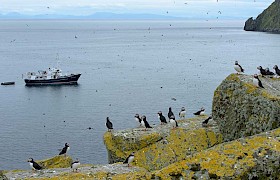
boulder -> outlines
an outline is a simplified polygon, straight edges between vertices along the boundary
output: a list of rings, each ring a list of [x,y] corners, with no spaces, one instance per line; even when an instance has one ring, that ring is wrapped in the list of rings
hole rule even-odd
[[[212,109],[212,115],[216,122],[225,141],[228,141],[243,137],[249,136],[280,127],[280,78],[276,79],[276,78],[259,77],[265,88],[259,88],[253,85],[251,76],[247,75],[243,75],[231,74],[218,86],[214,93]]]
[[[164,125],[160,125],[146,131],[140,128],[105,133],[104,137],[104,141],[107,148],[109,156],[113,162],[118,161],[124,161],[129,154],[134,151],[135,155],[134,165],[145,168],[150,171],[160,169],[185,158],[189,155],[206,149],[222,142],[222,137],[212,119],[209,123],[209,127],[205,128],[202,127],[202,121],[208,117],[206,115],[185,120],[178,121],[179,127],[173,130],[170,124]]]
[[[278,129],[249,137],[238,139],[233,141],[220,144],[212,148],[196,153],[182,161],[179,161],[160,170],[153,173],[154,179],[163,179],[167,180],[178,179],[244,179],[248,180],[257,179],[280,179],[280,127]]]

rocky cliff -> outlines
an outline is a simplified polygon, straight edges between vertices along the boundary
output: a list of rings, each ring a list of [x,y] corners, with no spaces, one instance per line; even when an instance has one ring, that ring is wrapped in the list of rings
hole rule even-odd
[[[249,31],[256,31],[275,32],[280,32],[280,0],[275,0],[270,6],[259,15],[256,19],[250,18],[245,22],[244,30]]]
[[[259,77],[265,88],[258,88],[252,84],[252,77],[248,75],[241,75],[231,74],[219,85],[214,94],[212,109],[212,115],[218,125],[219,129],[222,134],[225,141],[233,140],[242,137],[249,136],[280,127],[280,79]]]

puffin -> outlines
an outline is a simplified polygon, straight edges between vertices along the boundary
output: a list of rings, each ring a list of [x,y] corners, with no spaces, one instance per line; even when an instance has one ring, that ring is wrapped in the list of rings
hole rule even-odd
[[[128,167],[130,167],[130,163],[134,160],[134,152],[132,152],[126,159],[123,163],[124,164],[128,164]]]
[[[167,124],[166,118],[163,116],[161,111],[159,111],[158,114],[159,119],[161,122],[161,126],[163,124]]]
[[[65,145],[59,154],[60,155],[64,155],[62,154],[66,155],[67,151],[71,150],[70,149],[70,147],[68,143],[65,143]]]
[[[179,111],[179,115],[180,119],[186,118],[185,117],[186,113],[185,107],[182,107],[180,113]]]
[[[33,158],[29,158],[27,162],[29,162],[30,166],[32,169],[33,170],[41,170],[42,168],[39,164],[34,161]]]
[[[202,106],[201,110],[198,111],[192,114],[196,115],[200,115],[198,116],[203,115],[205,114],[205,110]]]
[[[203,127],[207,127],[207,125],[210,119],[211,121],[212,117],[213,116],[210,116],[202,122],[202,125]]]
[[[276,75],[274,73],[269,70],[269,68],[266,68],[265,71],[266,71],[266,75],[272,75],[270,76]]]
[[[106,126],[108,129],[108,131],[111,131],[113,129],[113,125],[111,121],[110,122],[109,117],[107,117],[106,120]]]
[[[134,118],[135,116],[135,121],[139,123],[139,126],[142,126],[141,120],[142,121],[139,114],[135,114]]]
[[[178,127],[178,125],[177,121],[176,121],[174,116],[171,116],[170,119],[170,124],[172,125],[173,129]]]
[[[257,74],[254,74],[253,79],[253,84],[258,87],[263,88],[264,88],[261,81],[259,80],[261,79],[259,79]]]
[[[73,172],[76,171],[77,173],[78,169],[79,165],[80,167],[80,162],[77,158],[77,160],[71,163],[71,170],[72,168]]]
[[[280,76],[280,71],[277,65],[276,65],[272,68],[274,69],[276,74],[279,76]]]
[[[244,69],[241,67],[242,66],[238,64],[238,61],[235,61],[234,69],[237,71],[237,74],[242,73],[240,72],[244,73]]]
[[[262,68],[262,66],[258,66],[257,68],[260,72],[262,76],[266,75],[266,73],[265,69]]]
[[[175,119],[174,112],[173,114],[171,107],[169,107],[168,115],[169,121],[173,115],[174,119]]]
[[[145,132],[147,128],[152,128],[149,124],[146,119],[146,117],[144,114],[141,118],[142,121],[141,122],[143,127],[145,127]]]

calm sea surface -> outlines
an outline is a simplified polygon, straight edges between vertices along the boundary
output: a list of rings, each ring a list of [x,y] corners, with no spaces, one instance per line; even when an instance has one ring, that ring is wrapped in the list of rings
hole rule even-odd
[[[276,64],[280,65],[280,34],[242,31],[244,22],[240,21],[82,21],[0,21],[0,81],[16,81],[16,86],[0,86],[0,169],[30,169],[26,160],[32,156],[35,160],[48,158],[58,154],[66,141],[72,146],[69,154],[74,158],[79,158],[82,163],[100,164],[107,163],[107,153],[102,137],[106,129],[104,124],[107,116],[111,118],[115,129],[123,129],[137,127],[134,118],[135,112],[146,116],[150,124],[160,124],[156,114],[160,109],[166,115],[170,106],[177,115],[182,105],[187,108],[188,117],[192,117],[192,113],[196,111],[203,106],[209,115],[211,111],[211,103],[214,90],[227,75],[234,72],[233,65],[234,61],[238,60],[248,74],[256,73],[258,65],[272,68]],[[77,72],[82,73],[78,86],[62,86],[26,87],[22,78],[22,74],[31,71],[43,70],[57,65],[58,60],[61,69],[65,72]]]

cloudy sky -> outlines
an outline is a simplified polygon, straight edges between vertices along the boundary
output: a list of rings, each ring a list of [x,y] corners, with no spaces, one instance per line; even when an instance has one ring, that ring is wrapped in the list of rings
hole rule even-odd
[[[47,14],[60,15],[64,15],[87,16],[99,12],[126,13],[143,14],[153,14],[179,17],[198,18],[216,17],[225,18],[242,18],[255,17],[271,4],[275,0],[0,0],[0,14],[17,13],[29,15]]]

